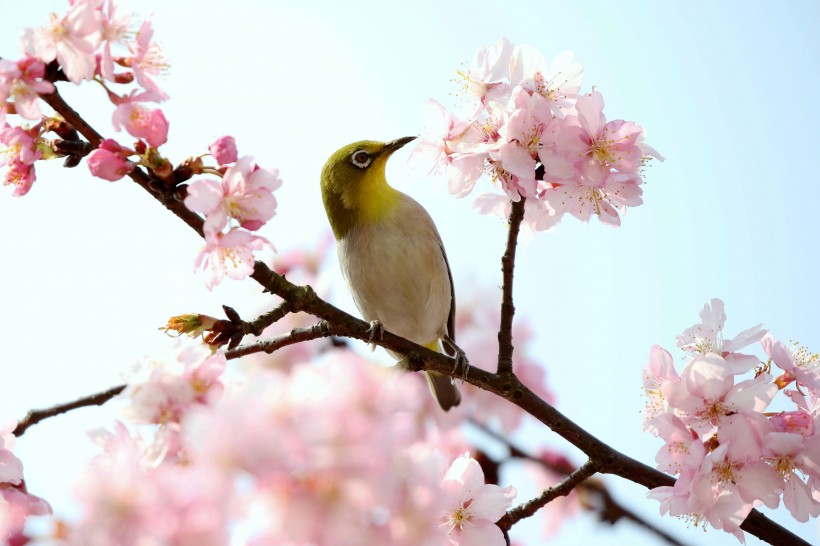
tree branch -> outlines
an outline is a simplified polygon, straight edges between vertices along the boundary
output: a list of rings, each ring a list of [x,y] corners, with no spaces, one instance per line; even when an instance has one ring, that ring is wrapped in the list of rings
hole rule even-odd
[[[577,486],[597,472],[595,464],[589,459],[587,462],[557,485],[547,489],[539,496],[517,507],[510,510],[496,523],[503,531],[507,531],[516,523],[522,519],[532,516],[541,508],[556,498],[562,496],[566,496]]]
[[[521,196],[519,200],[512,202],[509,224],[508,236],[505,253],[502,257],[502,273],[503,277],[501,315],[500,326],[498,334],[499,349],[497,374],[501,376],[513,374],[512,363],[514,348],[512,342],[512,327],[515,310],[513,299],[513,277],[517,240],[525,209],[525,197]]]
[[[614,474],[650,488],[675,484],[675,479],[629,457],[610,447],[567,418],[524,386],[511,372],[512,343],[499,354],[499,376],[469,365],[459,365],[454,359],[430,350],[385,331],[382,339],[376,340],[376,344],[407,356],[409,367],[415,371],[428,370],[463,379],[478,387],[496,394],[517,405],[584,452],[600,472]],[[290,302],[293,312],[304,311],[333,324],[337,335],[354,338],[370,342],[369,324],[346,313],[318,297],[310,287],[294,285],[257,260],[251,277],[267,291],[275,294]],[[140,169],[135,169],[129,176],[199,234],[203,235],[203,219],[187,209],[174,191],[168,192],[163,190],[162,182],[153,179]],[[740,527],[767,542],[780,546],[811,545],[754,510]],[[56,92],[42,98],[94,145],[98,145],[101,138]],[[512,321],[512,286],[509,282],[508,313],[502,313],[502,321]],[[520,221],[515,221],[511,214],[509,240],[516,241]],[[515,245],[513,245],[509,266],[509,277],[511,282]],[[522,217],[524,204],[522,199],[519,206]],[[509,352],[509,366],[506,360]]]
[[[335,335],[334,330],[327,321],[323,320],[307,328],[293,328],[290,333],[273,338],[242,346],[226,351],[226,359],[233,359],[259,352],[264,352],[269,354],[281,348],[297,343]]]
[[[122,392],[126,387],[126,385],[118,385],[107,390],[77,399],[71,402],[60,404],[44,409],[30,410],[23,419],[19,421],[13,433],[17,437],[22,436],[28,428],[48,418],[56,416],[79,408],[91,406],[100,406],[107,402]]]
[[[599,480],[585,480],[576,486],[582,498],[589,499],[581,505],[586,509],[594,512],[600,520],[612,525],[622,518],[627,519],[644,528],[674,546],[683,546],[682,543],[652,523],[644,519],[636,513],[619,502],[614,498],[603,482]],[[532,455],[515,445],[511,440],[487,426],[472,419],[470,423],[484,433],[505,446],[509,452],[509,457],[513,458],[524,459],[539,465],[559,475],[568,476],[578,469],[572,469],[571,463],[567,460],[560,464],[552,462],[545,458]],[[594,498],[598,503],[588,502]]]

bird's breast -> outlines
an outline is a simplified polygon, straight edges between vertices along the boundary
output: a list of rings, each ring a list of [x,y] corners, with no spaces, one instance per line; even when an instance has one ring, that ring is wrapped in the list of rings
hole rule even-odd
[[[451,290],[447,266],[442,250],[439,235],[431,218],[421,206],[403,193],[399,205],[376,221],[358,223],[339,243],[339,255],[341,267],[351,289],[354,300],[365,320],[379,320],[387,330],[420,344],[426,344],[441,337],[445,330],[451,304]]]

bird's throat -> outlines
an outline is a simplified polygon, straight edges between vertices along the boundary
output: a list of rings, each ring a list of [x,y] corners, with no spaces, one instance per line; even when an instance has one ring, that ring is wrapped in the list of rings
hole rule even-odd
[[[401,193],[388,185],[385,177],[383,165],[374,165],[356,184],[336,184],[332,187],[323,189],[323,195],[329,219],[337,240],[343,238],[354,226],[364,223],[376,223],[392,212],[399,203],[401,198]]]

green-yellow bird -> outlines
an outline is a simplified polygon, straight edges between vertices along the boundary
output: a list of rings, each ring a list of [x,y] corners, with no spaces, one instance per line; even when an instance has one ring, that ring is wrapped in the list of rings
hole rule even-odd
[[[406,137],[389,142],[361,141],[350,144],[336,151],[324,165],[321,176],[321,187],[325,209],[337,242],[342,272],[350,287],[355,302],[364,319],[370,322],[374,332],[381,328],[436,351],[443,349],[452,356],[458,350],[454,343],[455,296],[449,266],[441,239],[433,221],[425,209],[413,199],[388,185],[385,174],[386,163],[391,154],[416,137]],[[460,403],[460,393],[450,377],[432,372],[426,372],[429,385],[440,406],[446,411]]]

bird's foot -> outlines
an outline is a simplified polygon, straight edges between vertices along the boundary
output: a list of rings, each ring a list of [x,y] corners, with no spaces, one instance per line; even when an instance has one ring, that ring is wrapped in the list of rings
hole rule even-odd
[[[367,331],[369,335],[368,338],[371,348],[371,350],[375,350],[377,340],[381,341],[383,338],[384,329],[381,323],[377,320],[370,321],[370,326]]]
[[[453,371],[454,375],[460,368],[462,371],[461,378],[464,382],[467,378],[469,367],[469,361],[464,351],[456,345],[454,341],[447,336],[442,341],[455,353],[453,357],[455,361]]]

